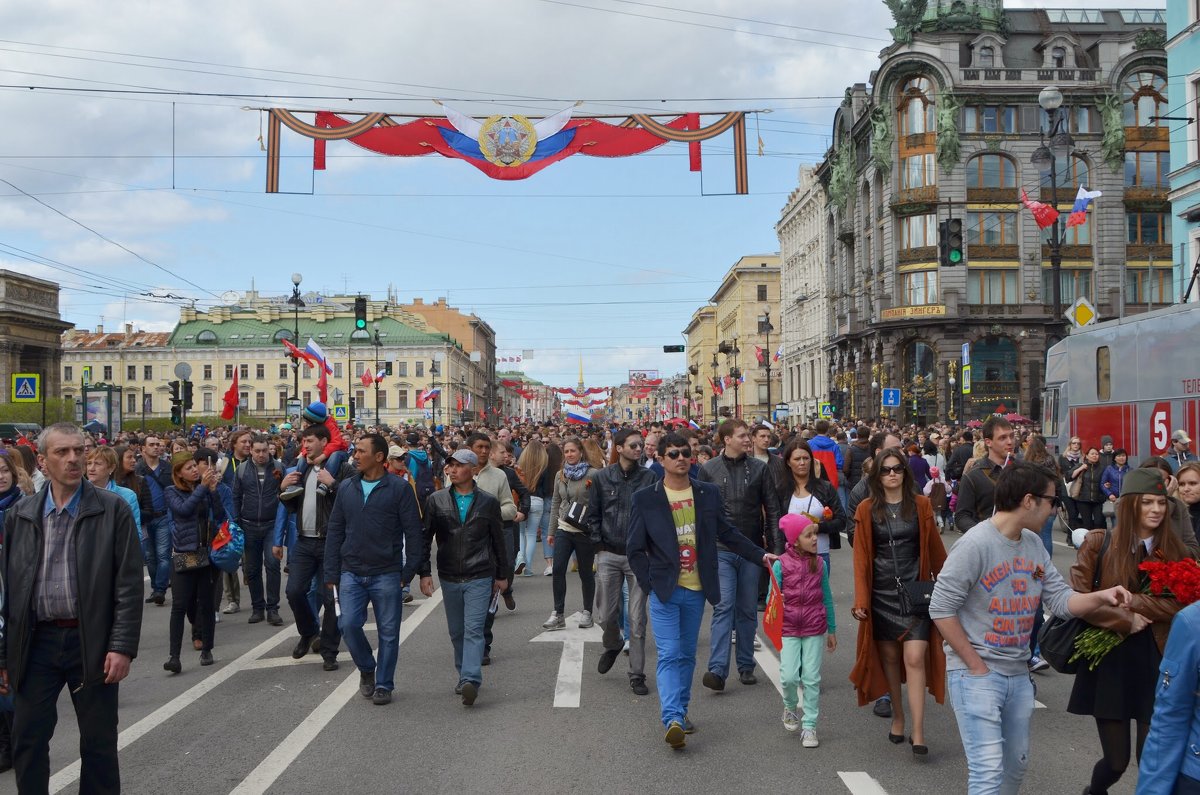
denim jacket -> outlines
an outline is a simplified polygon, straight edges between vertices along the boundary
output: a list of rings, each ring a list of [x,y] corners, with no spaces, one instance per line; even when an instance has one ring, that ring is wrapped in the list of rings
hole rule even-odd
[[[1136,795],[1172,795],[1179,774],[1200,780],[1200,637],[1200,602],[1182,609],[1174,618],[1161,664],[1151,728],[1142,754]]]

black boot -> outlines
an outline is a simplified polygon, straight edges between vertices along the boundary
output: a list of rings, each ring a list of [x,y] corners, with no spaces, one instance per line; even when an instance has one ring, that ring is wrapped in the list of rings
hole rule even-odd
[[[14,714],[10,712],[0,713],[0,773],[6,772],[12,768],[11,727]]]

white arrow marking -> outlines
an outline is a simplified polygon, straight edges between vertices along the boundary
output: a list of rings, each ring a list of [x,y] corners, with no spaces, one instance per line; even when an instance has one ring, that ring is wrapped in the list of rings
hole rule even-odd
[[[530,640],[533,642],[562,643],[563,646],[555,690],[554,707],[578,708],[580,704],[585,642],[598,643],[602,642],[602,631],[597,625],[587,629],[579,629],[578,624],[581,615],[577,612],[566,618],[567,628],[562,630],[547,630]]]
[[[852,795],[887,795],[887,793],[875,779],[864,772],[837,772],[840,778]]]

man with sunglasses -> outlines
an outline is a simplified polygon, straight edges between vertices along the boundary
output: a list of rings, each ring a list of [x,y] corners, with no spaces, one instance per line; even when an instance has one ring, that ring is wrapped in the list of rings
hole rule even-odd
[[[636,695],[647,695],[649,691],[645,683],[645,664],[646,593],[638,587],[627,558],[626,544],[631,506],[634,493],[655,483],[658,476],[640,464],[643,447],[642,435],[636,428],[624,428],[614,433],[613,442],[618,455],[617,461],[594,476],[585,521],[597,553],[595,616],[603,631],[604,650],[597,665],[598,673],[605,674],[610,670],[624,645],[621,630],[621,605],[622,583],[628,583],[629,659],[629,685]]]
[[[1030,725],[1036,691],[1027,667],[1035,613],[1046,607],[1057,617],[1088,616],[1094,612],[1126,609],[1132,597],[1123,586],[1084,594],[1074,592],[1053,564],[1036,528],[1040,529],[1058,503],[1055,475],[1041,466],[1017,462],[999,472],[994,489],[995,512],[972,527],[952,548],[934,586],[929,612],[944,640],[948,688],[968,763],[969,792],[1018,792],[1028,765]]]

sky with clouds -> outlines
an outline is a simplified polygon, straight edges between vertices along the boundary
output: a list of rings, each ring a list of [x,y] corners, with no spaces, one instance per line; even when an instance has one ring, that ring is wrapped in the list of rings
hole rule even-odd
[[[710,298],[726,269],[742,255],[778,250],[774,227],[801,165],[819,161],[829,145],[830,118],[848,84],[866,81],[889,37],[890,15],[882,1],[680,0],[457,0],[451,3],[297,2],[95,2],[10,0],[0,7],[0,96],[7,122],[0,149],[0,267],[58,281],[64,318],[80,327],[171,329],[183,303],[207,309],[232,291],[289,292],[292,272],[303,274],[303,289],[447,300],[492,324],[502,353],[535,352],[523,365],[528,376],[553,384],[575,384],[581,355],[589,385],[620,383],[631,368],[679,372],[684,356],[661,353],[663,344],[677,344],[693,310]],[[281,195],[264,195],[263,107],[440,115],[436,97],[471,115],[549,115],[581,100],[576,115],[750,110],[749,196],[734,196],[730,136],[704,143],[704,171],[689,172],[686,144],[671,144],[632,159],[568,158],[523,181],[493,181],[464,162],[439,157],[385,158],[343,142],[329,143],[327,171],[311,171],[312,142],[284,130]],[[1118,7],[1161,7],[1163,3],[1131,0]],[[1097,7],[1098,3],[1056,2],[1055,7]],[[1038,5],[1009,0],[1010,9]]]

